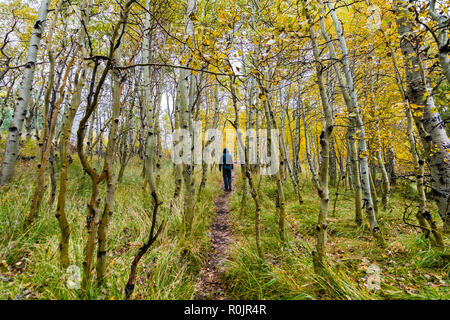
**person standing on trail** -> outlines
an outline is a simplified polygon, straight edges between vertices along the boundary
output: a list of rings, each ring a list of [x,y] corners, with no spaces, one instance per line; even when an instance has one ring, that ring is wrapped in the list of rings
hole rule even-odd
[[[234,169],[233,164],[233,159],[231,154],[229,153],[227,148],[224,148],[223,153],[221,159],[219,163],[219,171],[223,171],[223,175],[224,185],[225,191],[232,191],[232,170]]]

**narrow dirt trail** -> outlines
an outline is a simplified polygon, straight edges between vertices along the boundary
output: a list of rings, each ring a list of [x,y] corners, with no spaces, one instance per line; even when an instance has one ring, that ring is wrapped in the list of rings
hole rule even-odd
[[[217,210],[217,214],[212,223],[210,232],[211,244],[212,249],[207,259],[203,264],[197,280],[197,292],[195,298],[197,300],[222,300],[227,299],[225,291],[225,287],[221,280],[222,273],[224,272],[223,261],[227,258],[228,254],[227,250],[232,237],[231,226],[231,219],[228,208],[229,202],[232,192],[226,192],[214,201]]]

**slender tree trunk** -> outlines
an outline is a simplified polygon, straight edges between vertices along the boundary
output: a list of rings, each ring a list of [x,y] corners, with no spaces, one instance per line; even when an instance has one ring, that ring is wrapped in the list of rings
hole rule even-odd
[[[148,65],[144,67],[143,75],[144,89],[144,103],[146,115],[146,121],[144,124],[146,135],[144,158],[144,166],[145,178],[149,175],[154,176],[156,158],[155,154],[156,150],[155,113],[155,109],[158,98],[157,96],[152,102],[152,87],[151,89],[152,71],[151,66]],[[150,13],[145,13],[145,25],[146,31],[144,36],[142,53],[145,63],[150,64],[152,61],[152,42],[151,21],[151,17]],[[149,184],[150,191],[149,189],[150,194],[156,191],[156,179],[151,181],[155,183]],[[149,12],[151,9],[152,1],[146,1],[146,7]],[[147,177],[145,180],[145,186],[150,182]]]
[[[330,185],[334,187],[336,186],[337,178],[338,180],[337,173],[337,164],[336,153],[335,144],[333,140],[331,140],[330,143],[330,166],[329,170],[330,180]]]
[[[281,143],[285,157],[284,160],[286,164],[290,178],[296,192],[300,206],[303,202],[301,194],[298,176],[295,169],[291,165],[289,158],[289,152],[287,149],[286,143],[284,138],[284,134],[285,122],[284,124],[285,117],[285,113],[288,118],[288,125],[290,129],[290,123],[288,115],[288,107],[284,108],[281,106],[282,110],[281,111],[281,124],[282,132],[280,133]],[[298,155],[294,159],[294,166],[297,161]],[[293,150],[298,150],[296,145]],[[281,93],[280,95],[280,101],[281,99]],[[297,144],[294,141],[293,144]],[[292,134],[291,137],[292,139]]]
[[[190,88],[190,81],[192,74],[185,69],[180,69],[178,85],[179,105],[180,128],[189,131],[189,141],[195,144],[194,139],[192,120],[192,112],[190,102],[194,102],[188,96],[192,96]],[[183,217],[184,225],[184,229],[187,234],[190,234],[194,217],[195,197],[195,186],[193,176],[193,168],[192,161],[182,164],[182,173],[184,185],[184,213]],[[188,0],[186,13],[185,36],[188,39],[193,39],[194,33],[194,24],[190,17],[196,13],[196,0]]]
[[[363,197],[363,204],[362,208],[365,208],[371,230],[375,238],[379,241],[380,245],[384,244],[380,229],[378,225],[373,206],[373,201],[370,186],[368,159],[365,131],[364,125],[362,120],[360,114],[356,92],[354,85],[353,76],[350,69],[348,58],[349,54],[344,35],[339,21],[334,8],[331,3],[327,3],[338,37],[342,52],[342,61],[344,73],[346,81],[349,98],[345,98],[346,102],[351,102],[348,106],[349,116],[351,126],[355,125],[359,132],[358,137],[359,160],[361,168],[361,185]]]
[[[260,217],[261,207],[259,197],[253,181],[253,178],[250,170],[248,145],[245,145],[242,137],[242,133],[239,129],[238,125],[233,124],[236,130],[237,136],[237,141],[240,146],[241,150],[244,150],[245,160],[243,164],[249,185],[251,195],[253,199],[255,206],[255,241],[258,254],[259,258],[264,259],[264,255],[261,243],[261,224]]]
[[[60,175],[60,183],[59,192],[57,200],[57,206],[56,217],[58,221],[61,232],[60,245],[59,243],[60,261],[61,265],[64,269],[68,267],[70,263],[69,256],[69,250],[70,228],[65,210],[68,174],[68,168],[72,160],[69,153],[69,147],[71,130],[76,113],[81,102],[81,95],[83,84],[84,84],[86,64],[84,62],[81,72],[77,72],[75,79],[75,92],[73,93],[71,106],[67,113],[67,118],[65,122],[61,144],[62,150],[61,155],[62,163]]]
[[[416,140],[413,131],[413,117],[409,103],[407,100],[406,93],[402,83],[402,79],[394,53],[394,50],[389,46],[390,51],[395,72],[395,76],[397,85],[402,98],[406,106],[405,110],[407,121],[407,133],[409,145],[409,149],[412,157],[419,199],[419,209],[416,216],[424,232],[428,232],[427,219],[434,235],[435,242],[438,246],[443,247],[443,242],[441,234],[438,230],[435,222],[429,211],[424,184],[424,170],[425,162],[419,155],[416,148]],[[385,36],[384,32],[382,36]]]
[[[376,156],[378,164],[382,174],[382,201],[384,209],[385,210],[390,207],[390,201],[391,187],[389,177],[385,166],[382,157],[381,145],[381,141],[378,123],[378,118],[375,123],[376,137]],[[370,74],[370,86],[372,102],[374,111],[377,110],[376,97],[374,89],[373,76],[373,72],[371,69]],[[374,183],[376,180],[376,176],[374,173],[372,177]]]
[[[407,132],[411,155],[413,160],[414,170],[419,198],[419,206],[418,211],[416,216],[424,232],[429,232],[430,228],[434,237],[434,241],[437,246],[443,248],[444,246],[443,239],[429,210],[424,185],[424,171],[425,161],[419,157],[416,148],[416,143],[413,132],[413,117],[410,109],[407,105],[406,111],[407,123],[408,123]]]
[[[218,88],[218,84],[216,81],[214,92],[214,114],[212,124],[212,129],[217,129],[219,116],[219,103]],[[202,161],[202,177],[198,193],[198,197],[200,197],[201,191],[205,188],[207,180],[207,174],[209,165],[206,161]],[[214,141],[217,137],[213,136],[207,138],[207,141],[204,147],[204,149],[208,148]]]
[[[50,125],[47,132],[45,141],[41,161],[40,159],[39,169],[36,181],[35,189],[33,194],[31,207],[25,221],[25,226],[31,226],[35,221],[38,216],[39,211],[44,191],[45,191],[44,184],[44,175],[46,170],[47,162],[49,159],[52,148],[52,144],[57,120],[60,108],[64,98],[64,92],[67,80],[69,76],[70,71],[74,63],[77,52],[76,51],[68,65],[60,88],[58,101],[55,104],[53,112],[49,113],[50,119]]]
[[[324,266],[325,252],[327,240],[327,222],[329,207],[329,171],[330,149],[330,142],[333,129],[333,120],[332,109],[329,103],[325,87],[322,62],[319,51],[316,34],[312,18],[306,10],[306,15],[309,25],[309,32],[311,40],[316,70],[317,82],[319,89],[325,121],[323,122],[320,137],[320,143],[321,149],[320,151],[321,159],[319,171],[319,177],[313,168],[311,157],[309,150],[307,150],[308,159],[313,177],[320,199],[320,211],[317,226],[316,225],[317,235],[316,252],[313,252],[313,260],[316,273],[322,272]],[[303,115],[306,131],[306,124],[304,110]]]
[[[285,110],[288,122],[289,128],[291,135],[291,144],[293,152],[292,158],[293,170],[294,175],[297,187],[297,196],[301,205],[303,203],[303,199],[301,193],[300,186],[300,182],[299,175],[302,171],[300,163],[300,159],[299,155],[300,151],[300,127],[301,117],[300,108],[301,110],[300,104],[302,103],[301,90],[301,85],[299,81],[298,90],[298,94],[297,101],[296,110],[293,110],[293,115],[295,122],[295,129],[293,133],[291,126],[291,119],[289,115],[289,111],[287,107]]]
[[[285,217],[286,213],[285,206],[285,198],[283,186],[283,174],[285,165],[284,161],[285,157],[283,148],[280,148],[280,155],[279,166],[276,174],[277,186],[277,202],[276,206],[277,208],[279,221],[278,222],[278,227],[281,240],[284,241],[285,237]],[[278,150],[273,150],[272,146],[271,135],[271,129],[279,131],[278,125],[273,114],[272,105],[272,100],[268,90],[263,84],[259,78],[258,81],[261,92],[265,98],[263,104],[266,116],[267,122],[267,134],[268,146],[270,154],[270,159],[273,159],[273,153],[278,152]],[[279,145],[283,144],[280,141]]]
[[[98,237],[97,263],[96,267],[97,281],[99,285],[104,284],[105,279],[107,246],[107,230],[109,222],[114,210],[114,198],[116,187],[116,180],[113,169],[114,161],[114,156],[117,143],[117,132],[121,107],[120,95],[121,97],[121,79],[120,70],[113,68],[112,71],[112,94],[113,98],[112,109],[112,120],[108,135],[108,142],[105,155],[103,173],[106,179],[106,193],[104,209],[99,222],[98,231]],[[114,56],[115,61],[120,60],[120,47],[116,49]]]
[[[120,167],[117,180],[118,184],[122,182],[126,167],[129,161],[133,154],[132,146],[133,144],[133,137],[132,139],[133,132],[132,128],[133,118],[133,112],[135,105],[136,98],[136,94],[137,90],[134,90],[132,96],[129,109],[128,114],[125,125],[121,131],[120,154]]]
[[[362,194],[361,179],[358,154],[357,150],[355,137],[356,133],[356,125],[353,117],[349,116],[348,121],[349,128],[347,137],[348,145],[347,151],[350,163],[349,168],[349,180],[351,189],[354,189],[355,203],[355,221],[357,225],[361,225],[363,220],[362,215]],[[351,99],[346,87],[342,73],[338,66],[335,64],[335,70],[345,102],[350,111],[352,109],[351,105],[352,105]],[[322,36],[327,43],[331,58],[338,59],[330,38],[327,33],[325,27],[323,16],[321,16],[320,23]]]
[[[181,190],[183,183],[183,178],[182,173],[183,169],[181,163],[178,163],[174,165],[174,179],[175,179],[174,183],[175,187],[174,194],[174,199],[175,199],[179,198],[181,194]],[[175,107],[174,105],[175,110],[174,114],[175,120],[175,130],[180,130],[181,128],[181,121],[180,117],[181,113],[180,104],[180,94],[178,94],[178,88],[177,90],[175,102]],[[173,139],[174,148],[175,146],[175,139]],[[175,156],[179,156],[181,155],[177,155]]]
[[[23,122],[26,115],[28,105],[30,100],[37,56],[40,42],[48,12],[50,0],[42,0],[38,13],[38,18],[34,25],[29,45],[27,60],[24,71],[16,106],[9,130],[5,148],[0,179],[0,186],[8,183],[12,180],[15,170],[22,130]]]
[[[249,157],[249,153],[250,139],[253,143],[254,136],[249,137],[249,130],[253,128],[254,124],[253,109],[252,109],[254,105],[255,83],[253,78],[250,78],[249,81],[250,88],[247,94],[246,119],[246,126],[245,147],[244,152],[248,153],[244,155],[244,160]],[[249,180],[246,173],[246,167],[241,162],[241,169],[243,181],[243,186],[241,204],[240,216],[244,216],[247,212],[247,206],[249,194],[249,190],[250,186],[249,184]],[[245,62],[243,62],[244,70],[245,73]],[[242,161],[242,155],[240,155],[240,161]],[[238,144],[238,150],[241,151],[241,150]]]
[[[375,186],[374,177],[372,174],[369,174],[370,183],[370,187],[373,199],[374,212],[376,217],[378,218],[379,216],[378,197],[378,194]]]
[[[156,174],[155,181],[156,187],[158,187],[160,182],[161,176],[161,169],[162,153],[161,138],[160,121],[159,116],[161,108],[162,94],[163,74],[161,69],[159,77],[159,82],[156,87],[156,93],[154,111],[153,119],[154,123],[154,129],[156,137],[155,146],[155,176]]]
[[[95,87],[96,72],[98,67],[98,62],[95,62],[92,77],[90,90],[88,96],[86,110],[85,114],[81,120],[79,126],[77,133],[77,149],[79,158],[84,170],[89,176],[91,180],[91,197],[88,206],[88,214],[86,219],[87,239],[84,251],[83,271],[84,273],[82,284],[82,289],[86,290],[90,282],[93,262],[93,258],[97,237],[97,230],[99,222],[98,216],[100,200],[98,196],[99,194],[98,184],[103,181],[106,177],[105,173],[102,168],[102,173],[98,174],[95,169],[90,164],[84,151],[84,142],[86,134],[86,128],[89,120],[97,106],[100,93],[110,70],[114,68],[112,61],[114,60],[116,50],[120,49],[122,38],[128,19],[129,14],[131,7],[135,0],[128,0],[123,7],[119,20],[113,27],[107,62]]]

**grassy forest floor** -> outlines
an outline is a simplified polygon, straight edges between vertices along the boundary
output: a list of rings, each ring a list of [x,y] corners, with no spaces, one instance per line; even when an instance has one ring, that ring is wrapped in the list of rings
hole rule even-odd
[[[240,214],[241,176],[238,168],[235,179],[235,192],[226,200],[230,210],[231,238],[223,264],[218,286],[226,291],[220,297],[235,299],[450,299],[448,235],[445,239],[446,250],[433,249],[424,235],[402,221],[404,208],[415,201],[410,185],[401,182],[393,188],[392,210],[384,211],[380,208],[379,221],[387,243],[387,248],[380,248],[372,241],[369,229],[364,225],[358,228],[353,219],[353,203],[352,192],[348,191],[339,196],[335,215],[329,218],[327,253],[330,265],[323,277],[316,276],[313,271],[311,254],[315,239],[315,226],[319,209],[319,199],[313,186],[307,177],[302,178],[303,205],[299,204],[290,181],[286,179],[287,221],[287,239],[283,244],[279,240],[275,210],[276,182],[264,177],[260,183],[262,239],[265,261],[258,258],[254,237],[254,209],[251,196],[246,214]],[[117,187],[114,213],[109,227],[108,240],[107,284],[104,288],[90,289],[87,297],[81,296],[80,291],[66,286],[71,274],[59,269],[58,251],[59,229],[55,214],[56,204],[49,206],[49,190],[45,195],[38,223],[32,230],[23,233],[21,225],[29,207],[36,173],[34,160],[19,162],[14,182],[0,190],[0,299],[124,299],[123,291],[129,272],[129,266],[137,250],[147,236],[150,223],[150,199],[148,193],[144,193],[141,162],[133,159],[128,166],[122,183]],[[184,239],[179,237],[182,221],[181,201],[170,208],[174,187],[170,161],[163,166],[159,190],[162,201],[160,216],[168,216],[168,222],[161,236],[140,262],[134,299],[194,299],[199,297],[199,275],[205,262],[215,252],[211,250],[210,227],[217,217],[216,201],[223,195],[220,172],[210,172],[207,185],[197,203],[192,237]],[[91,182],[83,173],[79,161],[75,158],[70,168],[67,198],[67,210],[71,227],[70,254],[71,264],[82,267],[85,234],[84,227]],[[381,289],[371,292],[366,286],[369,266],[375,262],[381,269]],[[330,189],[330,199],[333,204],[335,190]],[[435,217],[441,226],[440,217]]]
[[[352,191],[341,192],[338,198],[335,215],[331,215],[336,190],[330,187],[330,214],[328,228],[327,254],[330,265],[323,276],[315,276],[311,254],[315,245],[315,231],[320,204],[317,192],[310,180],[304,177],[302,185],[303,205],[299,204],[292,185],[287,180],[286,187],[288,236],[286,242],[280,244],[274,198],[277,192],[276,181],[262,178],[260,187],[262,238],[265,261],[259,261],[253,234],[254,220],[251,214],[254,208],[250,198],[246,216],[240,215],[240,200],[242,195],[239,191],[233,195],[231,208],[235,232],[237,238],[232,255],[226,267],[226,278],[230,298],[243,299],[449,299],[450,252],[448,248],[449,238],[445,235],[446,250],[433,249],[422,233],[404,223],[402,219],[405,207],[416,201],[410,185],[401,183],[393,188],[391,203],[392,210],[383,211],[380,207],[378,219],[387,244],[385,248],[379,248],[373,240],[367,222],[358,228],[354,220],[354,200]],[[381,289],[375,291],[369,290],[366,285],[370,273],[369,269],[374,262],[381,270]],[[441,227],[442,223],[436,213],[435,218]],[[238,185],[237,190],[241,190],[241,181],[237,181]],[[412,220],[413,225],[418,223]]]

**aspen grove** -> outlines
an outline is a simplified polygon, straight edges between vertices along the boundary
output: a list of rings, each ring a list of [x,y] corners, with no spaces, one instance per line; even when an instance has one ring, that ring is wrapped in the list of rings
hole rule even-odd
[[[0,0],[0,299],[437,299],[449,299],[450,167],[450,1],[390,0],[105,0]],[[230,171],[231,191],[221,180]],[[222,159],[232,159],[231,169]]]

